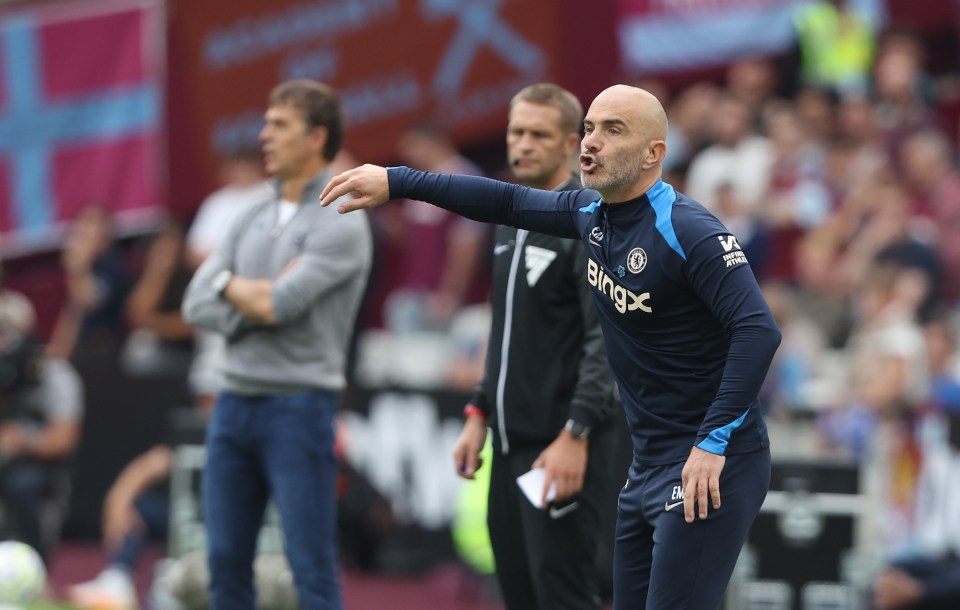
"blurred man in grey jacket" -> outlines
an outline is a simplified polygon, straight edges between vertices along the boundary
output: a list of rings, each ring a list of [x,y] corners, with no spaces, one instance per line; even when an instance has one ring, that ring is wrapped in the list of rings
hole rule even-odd
[[[261,136],[267,172],[274,176],[275,196],[253,206],[234,222],[222,244],[200,267],[187,290],[183,310],[190,324],[222,333],[228,341],[223,390],[218,399],[207,435],[203,503],[208,539],[212,610],[254,610],[252,567],[258,533],[269,497],[276,502],[284,529],[287,556],[295,576],[300,605],[305,610],[340,610],[342,606],[335,542],[336,502],[335,491],[334,424],[339,392],[344,388],[347,347],[371,265],[372,243],[366,216],[339,216],[334,209],[322,208],[316,200],[330,177],[327,167],[339,149],[343,138],[343,120],[337,94],[326,85],[300,79],[281,84],[271,93]]]

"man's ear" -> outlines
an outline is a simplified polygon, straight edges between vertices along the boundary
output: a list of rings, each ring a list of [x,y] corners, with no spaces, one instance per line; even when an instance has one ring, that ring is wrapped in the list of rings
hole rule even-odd
[[[318,155],[322,155],[324,149],[326,145],[329,136],[329,132],[327,128],[323,126],[318,126],[311,129],[309,135],[312,145]]]
[[[654,140],[648,147],[644,156],[644,161],[642,167],[645,170],[649,169],[663,162],[666,152],[666,146],[664,141],[660,140]]]

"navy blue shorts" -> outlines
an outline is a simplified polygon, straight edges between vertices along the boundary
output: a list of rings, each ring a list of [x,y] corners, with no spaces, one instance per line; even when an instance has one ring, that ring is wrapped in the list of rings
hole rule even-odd
[[[634,463],[629,470],[629,478],[620,495],[614,554],[614,610],[711,610],[719,607],[741,549],[768,490],[771,464],[769,448],[755,452],[728,456],[720,478],[721,509],[709,508],[707,519],[688,524],[684,519],[681,473],[685,462],[662,466],[644,466]]]

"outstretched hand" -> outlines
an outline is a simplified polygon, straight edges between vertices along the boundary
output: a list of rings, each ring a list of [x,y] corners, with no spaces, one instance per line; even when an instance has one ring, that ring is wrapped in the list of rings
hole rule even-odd
[[[386,168],[374,165],[367,164],[341,173],[331,179],[324,189],[320,196],[320,204],[324,207],[346,195],[351,194],[354,198],[338,204],[337,211],[342,214],[356,210],[377,207],[389,200],[389,186]]]

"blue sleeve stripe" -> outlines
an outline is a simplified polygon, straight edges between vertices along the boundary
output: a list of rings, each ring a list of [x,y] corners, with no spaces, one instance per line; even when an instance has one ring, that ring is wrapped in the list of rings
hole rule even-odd
[[[672,207],[677,197],[674,188],[660,179],[647,193],[648,198],[655,212],[656,218],[655,226],[668,245],[686,261],[686,256],[676,235],[672,222]]]
[[[738,419],[722,427],[712,431],[706,438],[696,446],[705,451],[719,455],[724,455],[730,437],[735,430],[740,427],[749,413],[749,408]]]
[[[578,212],[590,214],[594,212],[600,205],[602,201],[598,200],[591,203],[586,206],[579,208]]]

